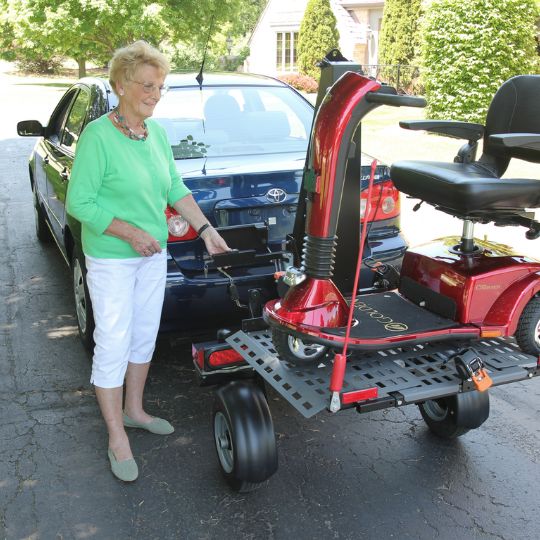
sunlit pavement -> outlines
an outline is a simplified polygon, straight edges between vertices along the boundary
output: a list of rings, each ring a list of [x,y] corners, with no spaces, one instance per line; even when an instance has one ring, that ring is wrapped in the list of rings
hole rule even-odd
[[[78,342],[69,272],[55,246],[42,246],[35,240],[31,196],[27,175],[27,159],[34,140],[16,137],[15,122],[33,117],[44,121],[63,90],[29,85],[0,73],[0,92],[4,113],[0,128],[0,242],[1,252],[0,276],[0,539],[63,539],[291,539],[370,538],[453,539],[537,539],[537,508],[540,497],[540,380],[493,389],[490,419],[479,429],[452,443],[440,442],[428,433],[415,407],[359,415],[350,411],[333,416],[325,412],[307,421],[273,393],[269,394],[279,450],[279,469],[268,485],[247,496],[231,493],[219,475],[210,426],[211,390],[201,390],[195,383],[188,349],[166,336],[160,339],[147,391],[149,412],[167,417],[177,429],[169,438],[132,430],[129,437],[142,474],[134,485],[123,485],[110,474],[106,453],[106,435],[89,382],[90,360]],[[434,218],[423,218],[417,227],[434,235]],[[410,240],[415,231],[404,229]]]

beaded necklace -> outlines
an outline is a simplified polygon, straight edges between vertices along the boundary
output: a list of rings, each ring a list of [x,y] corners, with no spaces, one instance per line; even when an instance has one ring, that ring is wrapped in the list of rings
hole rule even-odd
[[[126,134],[130,139],[140,141],[145,141],[148,135],[147,124],[143,121],[142,126],[144,130],[144,133],[140,135],[135,133],[127,124],[124,117],[119,113],[118,108],[115,107],[112,112],[113,112],[113,119],[118,125]]]

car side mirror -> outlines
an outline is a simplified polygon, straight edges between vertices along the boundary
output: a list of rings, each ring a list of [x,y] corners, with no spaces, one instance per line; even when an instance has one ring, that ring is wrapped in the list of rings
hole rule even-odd
[[[36,120],[27,120],[25,121],[21,121],[17,123],[17,132],[19,136],[44,136],[44,129],[40,122]]]

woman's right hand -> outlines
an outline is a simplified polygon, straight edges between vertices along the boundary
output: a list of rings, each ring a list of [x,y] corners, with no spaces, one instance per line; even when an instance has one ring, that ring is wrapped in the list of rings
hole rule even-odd
[[[135,251],[141,255],[147,257],[151,256],[162,251],[160,244],[155,238],[143,230],[133,227],[133,230],[130,236],[129,241],[130,244]]]
[[[119,238],[129,243],[134,250],[141,256],[149,257],[162,251],[159,242],[149,234],[131,224],[117,218],[113,218],[112,222],[105,231],[106,234]]]

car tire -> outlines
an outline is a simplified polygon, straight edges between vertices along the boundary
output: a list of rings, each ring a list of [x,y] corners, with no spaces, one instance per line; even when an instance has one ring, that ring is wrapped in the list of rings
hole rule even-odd
[[[278,466],[276,442],[272,419],[264,393],[257,385],[244,381],[233,381],[217,389],[215,396],[213,410],[213,428],[216,451],[223,476],[233,490],[242,493],[252,491],[265,483],[276,471]]]
[[[524,353],[536,356],[540,356],[540,297],[536,296],[531,299],[525,307],[520,317],[515,335],[516,340],[520,348]]]
[[[84,256],[79,248],[74,246],[71,262],[72,276],[72,281],[76,312],[78,330],[80,338],[85,348],[89,351],[93,351],[94,345],[93,333],[95,328],[92,306],[86,280],[87,273]]]
[[[465,434],[470,430],[480,427],[489,416],[489,396],[488,392],[471,391],[439,399],[426,401],[418,405],[422,416],[431,432],[444,439],[454,439]]]
[[[280,358],[285,361],[296,366],[309,366],[320,360],[328,352],[328,347],[320,344],[312,343],[305,341],[277,328],[272,328],[272,342]]]
[[[49,227],[45,218],[44,212],[39,202],[36,185],[34,183],[33,190],[33,202],[34,208],[35,228],[36,236],[39,241],[43,243],[48,243],[52,242],[53,238],[51,231]]]

